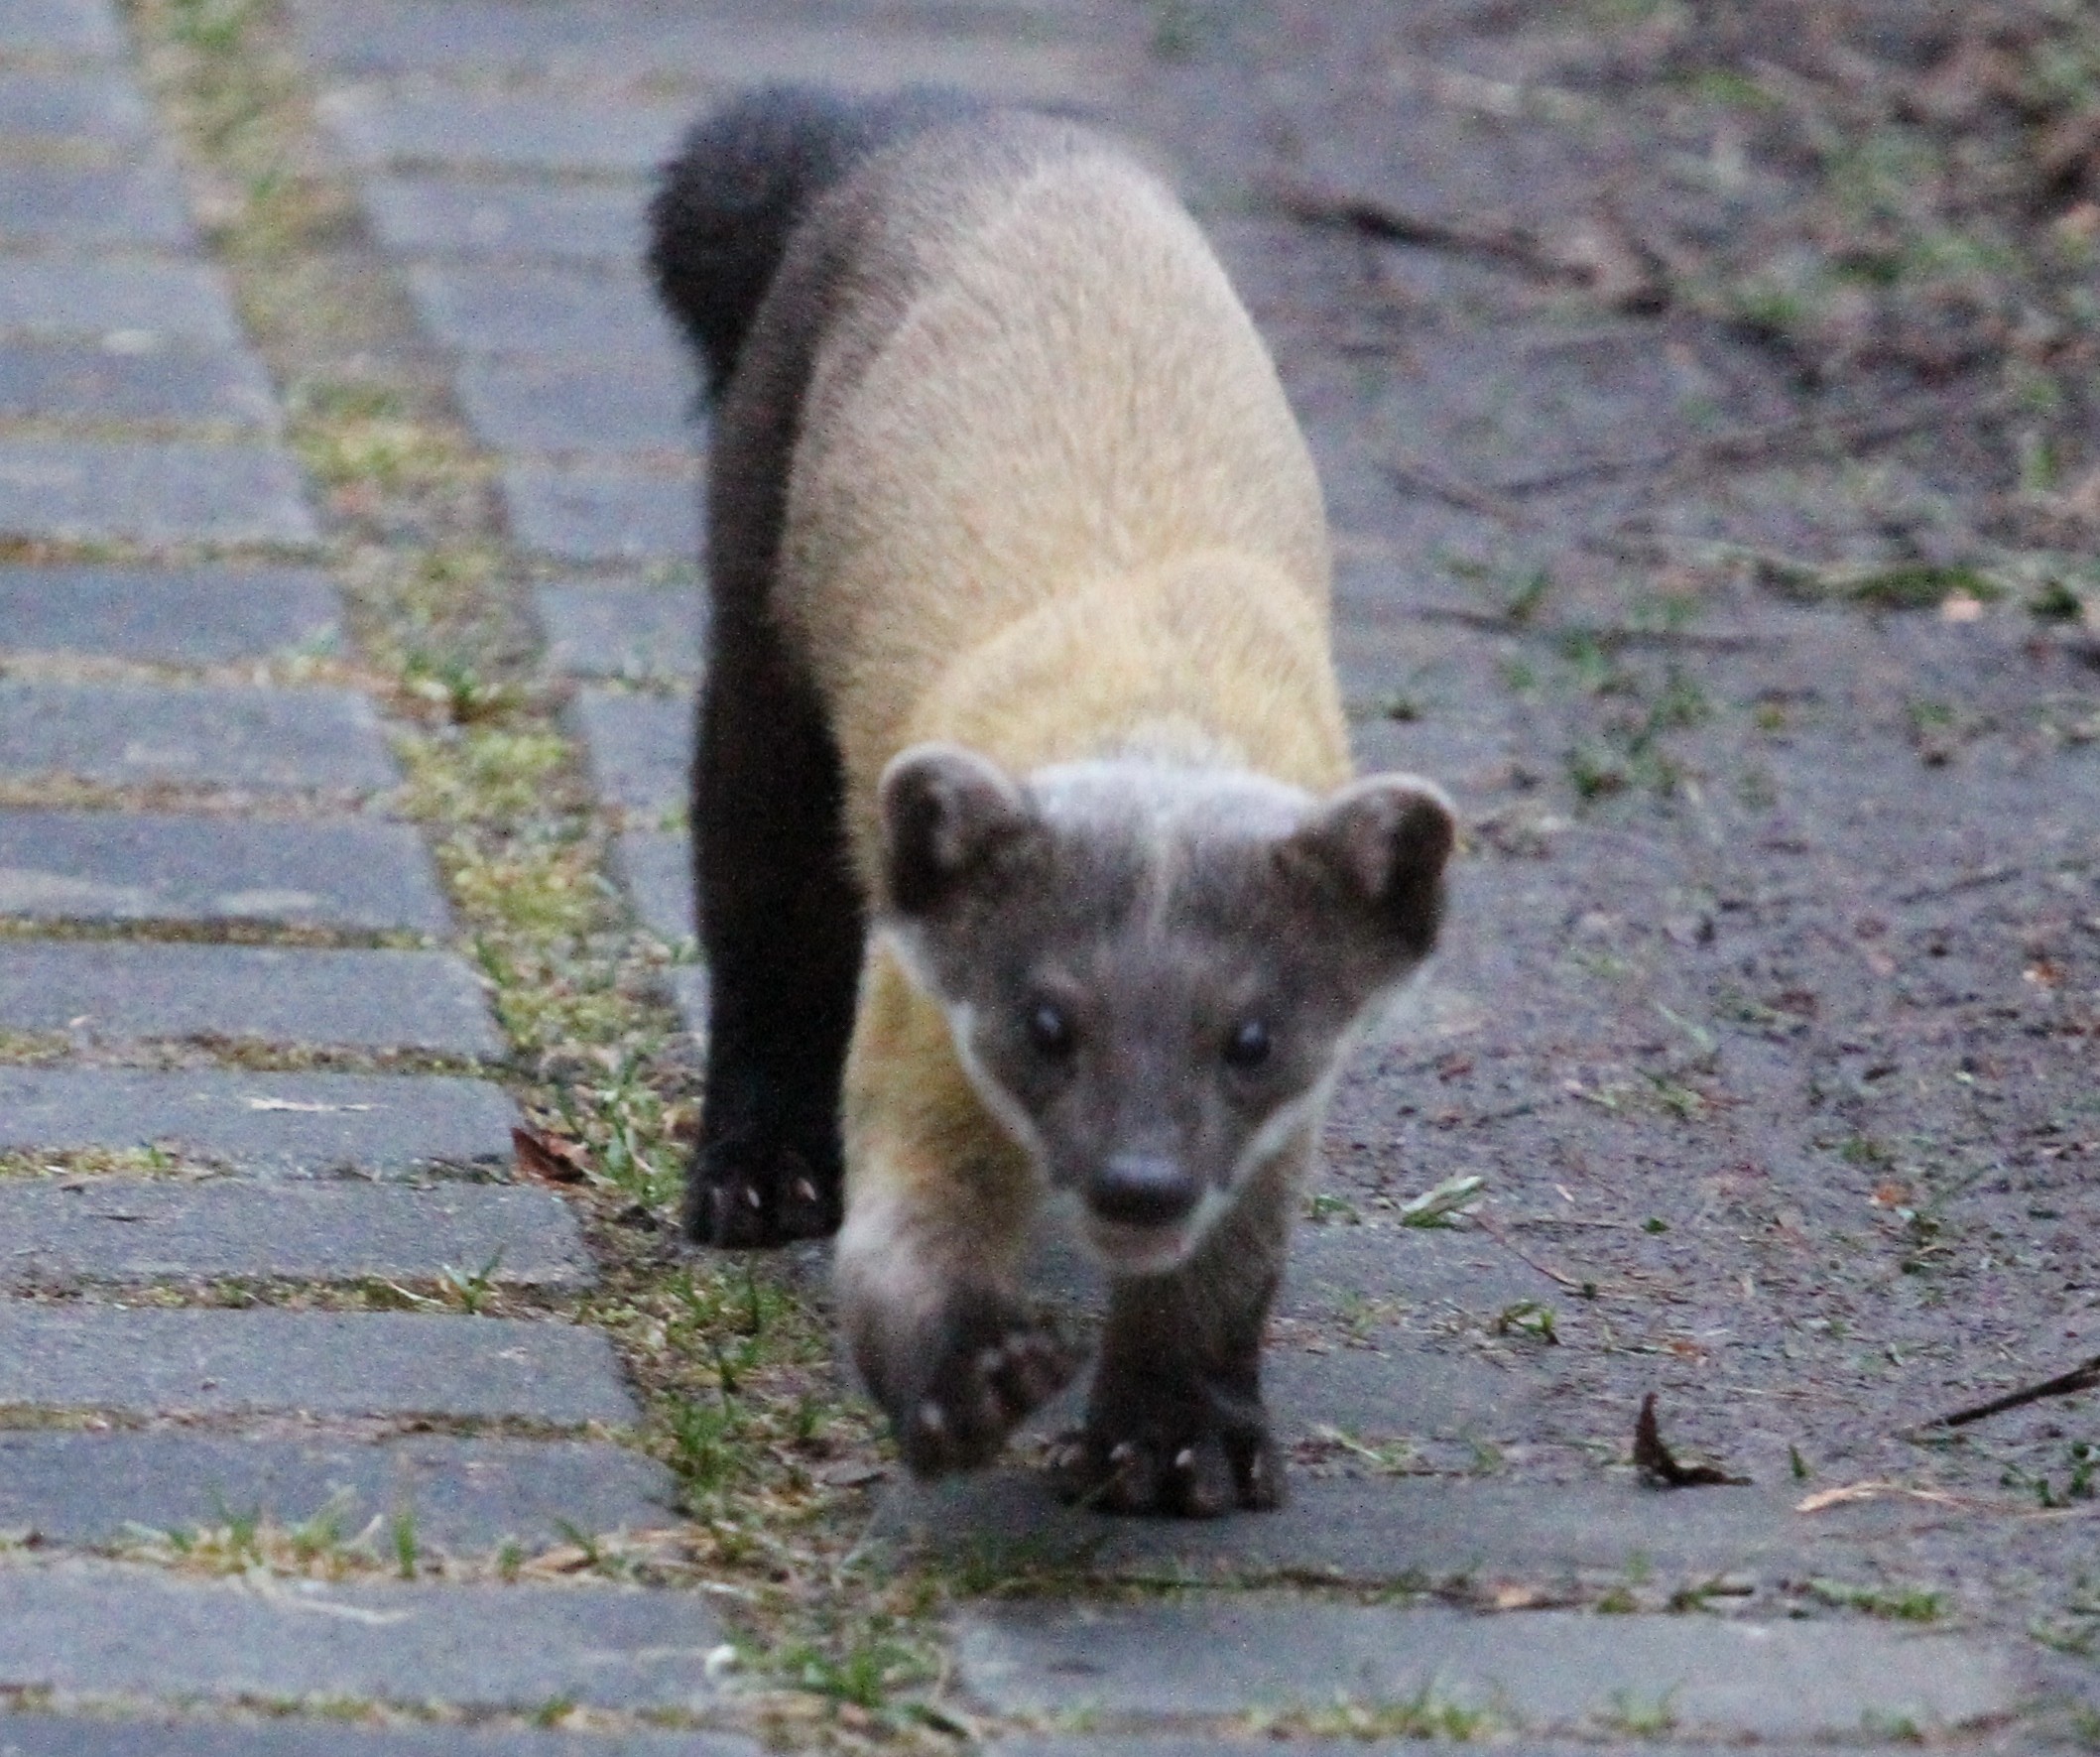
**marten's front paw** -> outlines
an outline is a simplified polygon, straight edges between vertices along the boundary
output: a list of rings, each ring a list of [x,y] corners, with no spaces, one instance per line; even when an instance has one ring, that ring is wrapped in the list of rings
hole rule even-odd
[[[988,1304],[950,1318],[945,1341],[925,1376],[917,1378],[893,1411],[900,1446],[911,1469],[926,1477],[988,1463],[1021,1421],[1067,1384],[1078,1366],[1074,1350],[1048,1324],[1032,1321],[1016,1310],[1002,1305]]]
[[[838,1229],[841,1210],[838,1173],[834,1166],[812,1164],[812,1156],[786,1142],[757,1138],[703,1141],[689,1167],[685,1210],[685,1234],[695,1242],[727,1248],[769,1247],[797,1239],[827,1237]]]
[[[1057,1487],[1065,1500],[1111,1512],[1207,1518],[1238,1509],[1263,1510],[1281,1506],[1284,1497],[1282,1460],[1266,1424],[1210,1424],[1187,1422],[1137,1422],[1110,1427],[1091,1420],[1086,1429],[1068,1442],[1056,1467]]]

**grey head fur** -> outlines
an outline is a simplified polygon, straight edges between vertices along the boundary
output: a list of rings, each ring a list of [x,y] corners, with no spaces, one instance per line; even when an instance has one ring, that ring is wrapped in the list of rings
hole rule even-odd
[[[1051,1193],[1077,1199],[1081,1236],[1113,1272],[1149,1276],[1179,1266],[1258,1169],[1286,1153],[1305,1153],[1342,1057],[1434,948],[1454,828],[1450,805],[1433,785],[1411,776],[1374,775],[1321,800],[1251,772],[1142,758],[1117,758],[1046,768],[1018,781],[981,756],[951,745],[921,745],[893,760],[880,789],[887,882],[874,922],[919,986],[945,1010],[959,1059],[983,1102],[1030,1155]]]

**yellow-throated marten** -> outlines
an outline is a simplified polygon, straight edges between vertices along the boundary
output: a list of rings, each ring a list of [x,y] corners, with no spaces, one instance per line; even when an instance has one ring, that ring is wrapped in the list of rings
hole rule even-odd
[[[1044,1198],[1064,1205],[1111,1278],[1110,1310],[1084,1431],[1065,1462],[1070,1490],[1114,1509],[1197,1513],[1276,1504],[1282,1483],[1258,1386],[1260,1339],[1328,1090],[1350,1042],[1433,947],[1454,824],[1444,797],[1423,780],[1387,774],[1353,782],[1327,635],[1328,544],[1316,475],[1264,346],[1191,219],[1131,156],[1079,126],[924,92],[876,102],[778,87],[702,120],[669,170],[654,206],[653,270],[715,387],[706,560],[714,609],[693,795],[702,936],[712,974],[708,1082],[686,1217],[695,1239],[754,1246],[835,1230],[843,1328],[854,1360],[920,1472],[978,1465],[1074,1368],[1062,1344],[1029,1318],[1017,1278]]]

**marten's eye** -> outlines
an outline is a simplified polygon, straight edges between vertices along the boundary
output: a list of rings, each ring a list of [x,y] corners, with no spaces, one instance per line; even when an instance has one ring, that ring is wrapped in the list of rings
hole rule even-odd
[[[1048,1059],[1061,1060],[1071,1055],[1075,1042],[1075,1032],[1069,1016],[1064,1009],[1051,1001],[1037,1001],[1030,1009],[1025,1020],[1026,1033],[1033,1048]]]
[[[1268,1060],[1272,1049],[1271,1035],[1265,1023],[1254,1017],[1238,1023],[1227,1038],[1223,1053],[1226,1064],[1235,1069],[1250,1070],[1260,1067]]]

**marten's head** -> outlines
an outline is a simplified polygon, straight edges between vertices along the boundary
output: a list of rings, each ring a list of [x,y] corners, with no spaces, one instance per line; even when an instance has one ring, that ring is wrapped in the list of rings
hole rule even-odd
[[[1046,768],[1020,782],[972,751],[929,743],[893,760],[880,786],[885,864],[876,922],[915,979],[947,1013],[959,1058],[981,1099],[1035,1161],[1051,1190],[1078,1198],[1084,1237],[1112,1271],[1160,1273],[1180,1263],[1254,1171],[1303,1141],[1349,1045],[1434,948],[1454,828],[1451,806],[1434,786],[1412,776],[1374,775],[1321,800],[1248,772],[1120,759]]]

